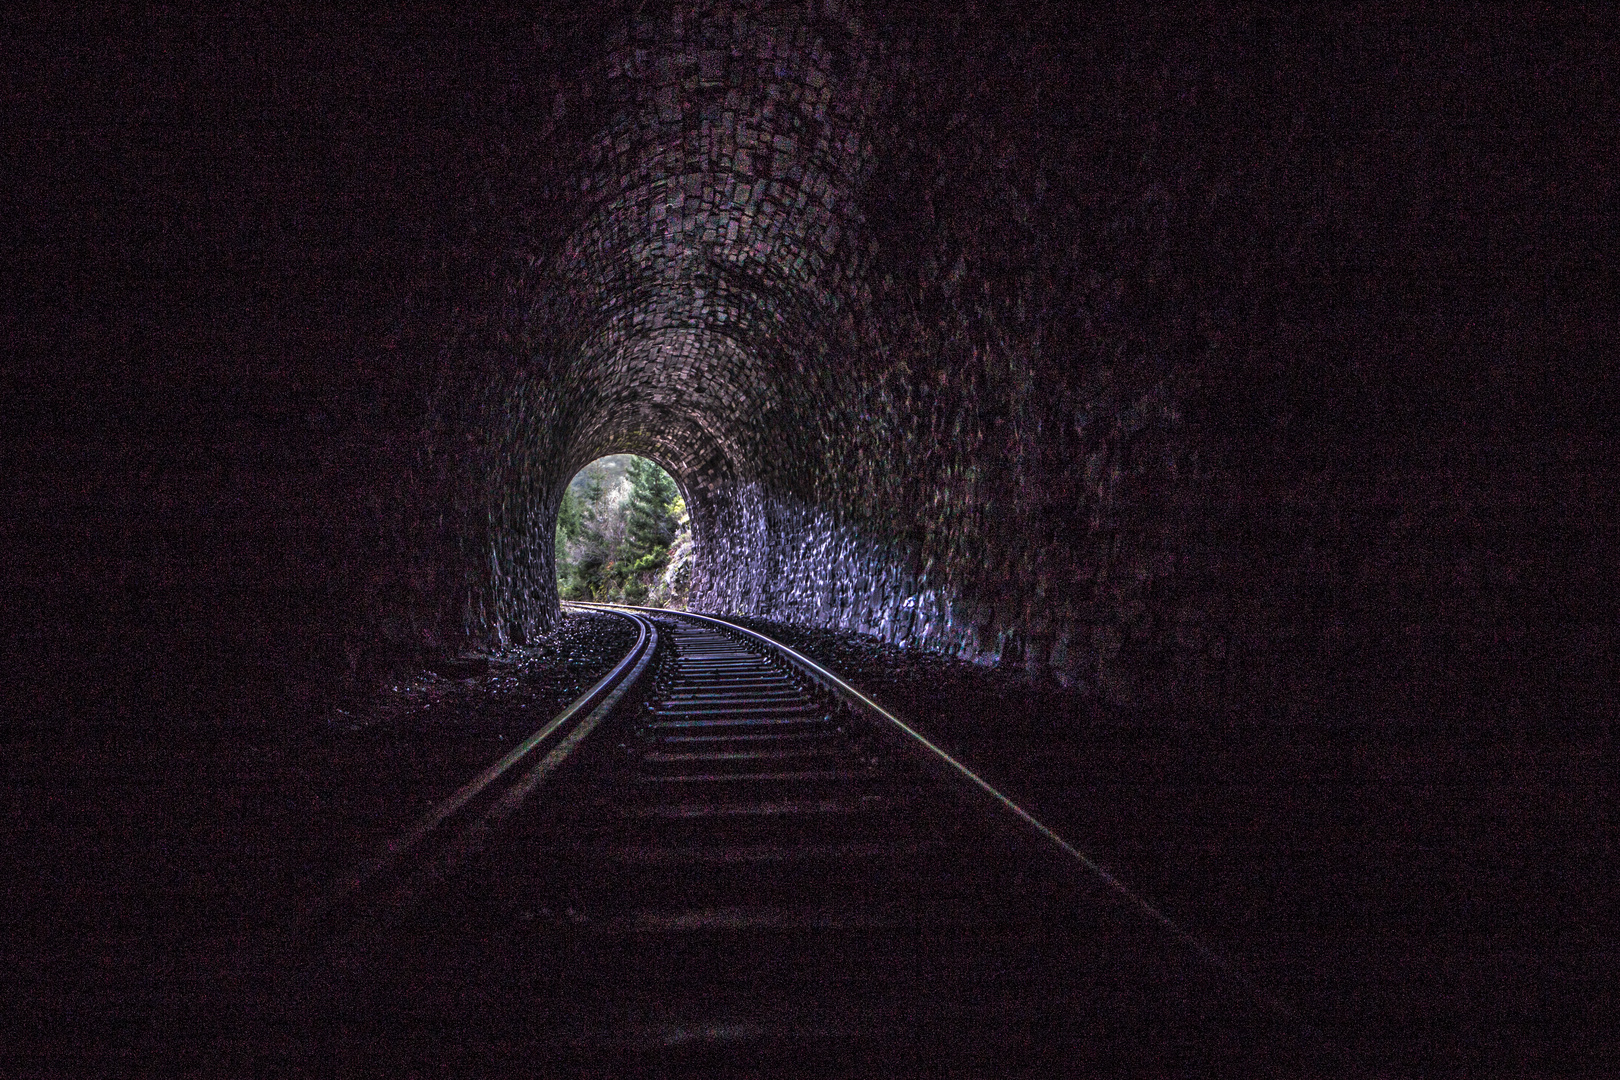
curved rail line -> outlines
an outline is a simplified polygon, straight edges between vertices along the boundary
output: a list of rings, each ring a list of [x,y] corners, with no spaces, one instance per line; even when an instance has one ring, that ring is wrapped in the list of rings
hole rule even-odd
[[[294,926],[294,939],[305,939],[331,928],[344,915],[354,916],[357,907],[383,899],[396,906],[409,903],[479,849],[492,830],[512,814],[545,778],[608,716],[645,670],[656,649],[657,631],[648,619],[630,611],[614,611],[637,626],[637,639],[624,656],[601,678],[542,727],[417,820],[409,830],[388,842],[378,855],[348,875],[301,913]],[[518,766],[533,762],[526,770]]]
[[[577,604],[635,620],[639,640],[621,662],[569,708],[439,806],[329,897],[321,911],[380,929],[357,954],[369,974],[336,993],[330,1005],[347,1037],[405,1009],[441,1043],[461,1024],[477,1026],[488,1045],[612,1055],[662,1067],[673,1053],[698,1066],[763,1065],[799,1072],[812,1062],[867,1073],[932,1056],[999,1072],[1012,1060],[1062,1061],[1061,1071],[1136,1072],[1155,1041],[1183,1056],[1167,1072],[1295,1073],[1306,1058],[1322,1074],[1324,1047],[1310,1030],[1193,936],[1045,824],[905,722],[802,654],[736,623],[695,613]]]
[[[829,670],[786,645],[739,624],[705,614],[610,604],[577,604],[596,610],[673,614],[739,635],[786,658],[796,669],[846,703],[883,721],[879,729],[897,737],[891,742],[928,764],[966,782],[1029,830],[1084,869],[1153,924],[1166,931],[1200,959],[1242,987],[1258,1004],[1290,1023],[1303,1023],[1292,1009],[1236,968],[1228,959],[1160,909],[1001,791],[911,726]]]

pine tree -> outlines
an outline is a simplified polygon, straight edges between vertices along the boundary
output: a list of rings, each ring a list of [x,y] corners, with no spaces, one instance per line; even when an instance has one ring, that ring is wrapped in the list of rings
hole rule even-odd
[[[578,537],[583,527],[583,511],[580,498],[575,495],[571,485],[565,491],[558,511],[557,528],[557,547],[559,560],[565,556],[567,545]]]
[[[572,484],[565,492],[559,511],[555,542],[556,572],[560,599],[595,599],[601,590],[603,565],[610,563],[612,554],[603,529],[609,509],[605,504],[606,489],[599,475],[588,473],[582,492],[577,495]]]
[[[626,471],[632,485],[627,506],[626,544],[622,557],[626,562],[635,562],[666,549],[674,539],[675,523],[669,506],[678,495],[678,490],[669,475],[655,463],[643,458],[635,458]]]

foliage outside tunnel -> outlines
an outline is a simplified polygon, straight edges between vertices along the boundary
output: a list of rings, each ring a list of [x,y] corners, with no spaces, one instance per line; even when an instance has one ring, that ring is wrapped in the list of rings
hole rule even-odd
[[[558,591],[560,599],[627,603],[663,607],[685,607],[691,576],[691,543],[689,518],[681,493],[668,473],[652,461],[632,455],[613,455],[590,463],[573,478],[562,499],[555,536]]]

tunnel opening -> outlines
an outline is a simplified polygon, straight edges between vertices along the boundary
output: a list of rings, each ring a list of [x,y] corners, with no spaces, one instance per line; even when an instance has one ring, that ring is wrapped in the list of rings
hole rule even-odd
[[[579,470],[564,489],[555,515],[554,562],[559,599],[684,608],[690,592],[693,547],[690,517],[684,491],[670,473],[652,459],[632,454],[601,456]]]

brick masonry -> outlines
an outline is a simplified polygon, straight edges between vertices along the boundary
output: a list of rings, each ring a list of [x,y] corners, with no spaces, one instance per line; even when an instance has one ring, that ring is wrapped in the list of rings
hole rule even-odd
[[[1606,236],[1614,235],[1612,47],[1599,28],[1515,20],[1312,25],[1212,14],[1198,22],[1077,19],[1060,4],[1012,20],[923,6],[727,2],[438,23],[245,28],[160,15],[136,27],[41,29],[17,53],[13,195],[20,221],[11,308],[8,563],[20,642],[42,679],[79,656],[86,674],[66,679],[115,711],[213,701],[306,703],[430,654],[528,640],[556,619],[550,526],[567,478],[600,453],[642,452],[666,465],[688,494],[698,535],[697,602],[1017,666],[1134,707],[1322,712],[1367,684],[1465,688],[1479,671],[1527,679],[1562,654],[1588,676],[1604,665],[1613,610],[1612,464],[1602,435],[1616,334]]]

